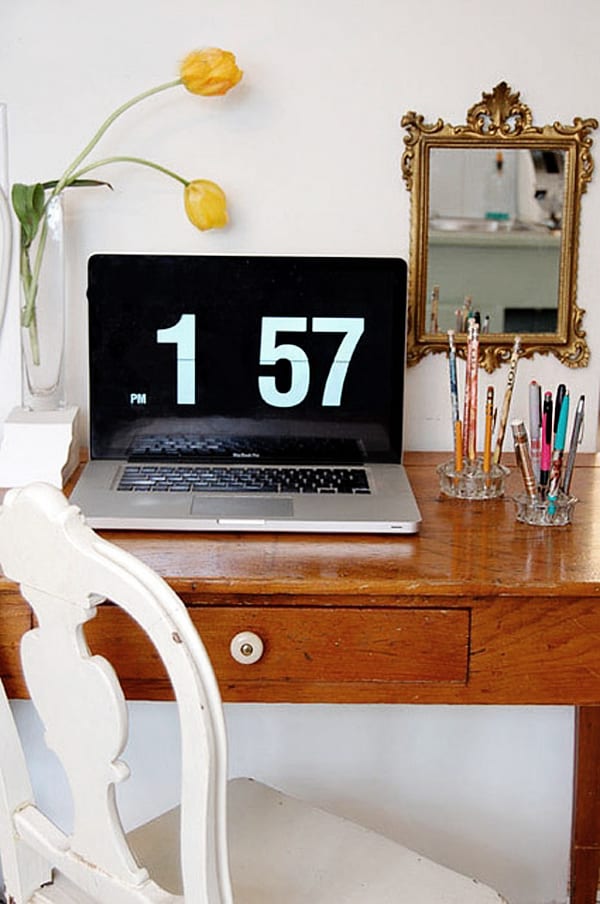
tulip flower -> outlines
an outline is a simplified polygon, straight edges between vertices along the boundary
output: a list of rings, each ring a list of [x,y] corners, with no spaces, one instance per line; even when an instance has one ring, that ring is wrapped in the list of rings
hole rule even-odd
[[[185,185],[184,196],[184,203],[186,212],[189,219],[197,228],[204,231],[213,228],[220,228],[226,225],[228,221],[225,195],[222,189],[214,182],[207,180],[195,180]]]
[[[46,213],[49,201],[61,193],[65,188],[77,186],[108,185],[108,183],[83,177],[98,167],[120,162],[137,164],[152,168],[180,182],[184,187],[184,208],[191,223],[201,231],[225,226],[228,222],[225,193],[216,183],[203,179],[188,180],[166,167],[141,157],[115,156],[102,159],[83,165],[102,137],[115,120],[136,104],[164,90],[182,86],[195,95],[210,97],[223,95],[238,84],[244,74],[238,67],[233,53],[216,48],[208,48],[190,52],[181,63],[179,77],[137,95],[119,107],[104,121],[88,143],[57,180],[29,185],[17,183],[12,188],[12,204],[21,227],[20,272],[24,298],[21,313],[21,325],[29,329],[34,364],[40,362],[35,310],[39,279],[46,238]],[[30,249],[39,230],[40,236],[34,261],[30,261]]]
[[[213,48],[209,48],[201,51],[193,51],[186,56],[181,65],[180,70],[182,83],[191,93],[206,96],[222,95],[226,93],[238,83],[242,77],[242,72],[237,66],[235,57],[231,52]]]

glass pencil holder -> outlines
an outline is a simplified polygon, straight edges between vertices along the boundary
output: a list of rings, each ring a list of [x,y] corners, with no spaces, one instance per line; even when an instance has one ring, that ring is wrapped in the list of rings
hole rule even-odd
[[[574,509],[578,499],[560,491],[555,500],[532,498],[525,492],[512,497],[516,507],[516,520],[534,526],[564,526],[571,523]]]
[[[510,472],[508,468],[500,464],[491,464],[489,472],[484,471],[482,458],[464,461],[462,469],[457,471],[453,459],[440,464],[436,469],[439,476],[441,492],[450,497],[471,500],[485,500],[501,498],[504,494],[504,482]]]

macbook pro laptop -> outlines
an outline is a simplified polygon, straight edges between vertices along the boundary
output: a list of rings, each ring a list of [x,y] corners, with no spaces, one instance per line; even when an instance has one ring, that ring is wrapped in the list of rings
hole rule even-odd
[[[97,254],[90,257],[88,270],[90,459],[71,497],[94,527],[135,529],[415,533],[421,516],[402,464],[403,397],[405,360],[406,264],[402,259],[217,255]]]

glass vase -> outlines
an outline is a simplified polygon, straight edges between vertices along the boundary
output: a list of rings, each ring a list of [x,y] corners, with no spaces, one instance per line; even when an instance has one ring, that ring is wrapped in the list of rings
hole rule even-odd
[[[35,411],[65,408],[64,379],[65,310],[65,279],[62,200],[60,195],[49,200],[35,238],[27,250],[21,243],[20,260],[21,307],[21,343],[23,372],[22,391],[23,407]]]
[[[0,332],[1,334],[7,304],[12,251],[12,225],[10,209],[8,198],[8,168],[7,113],[6,104],[0,102]]]

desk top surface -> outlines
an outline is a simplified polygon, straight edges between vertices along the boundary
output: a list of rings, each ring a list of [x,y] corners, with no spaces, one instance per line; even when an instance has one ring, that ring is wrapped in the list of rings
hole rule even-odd
[[[435,465],[448,456],[437,453],[408,453],[406,465],[423,517],[420,534],[412,536],[153,532],[131,531],[102,531],[102,535],[135,554],[169,580],[176,592],[191,594],[331,594],[361,597],[379,595],[472,597],[477,596],[600,596],[600,455],[580,455],[571,490],[579,498],[571,525],[564,527],[533,527],[517,522],[511,495],[522,490],[520,475],[512,469],[505,498],[491,501],[452,500],[440,494]]]

